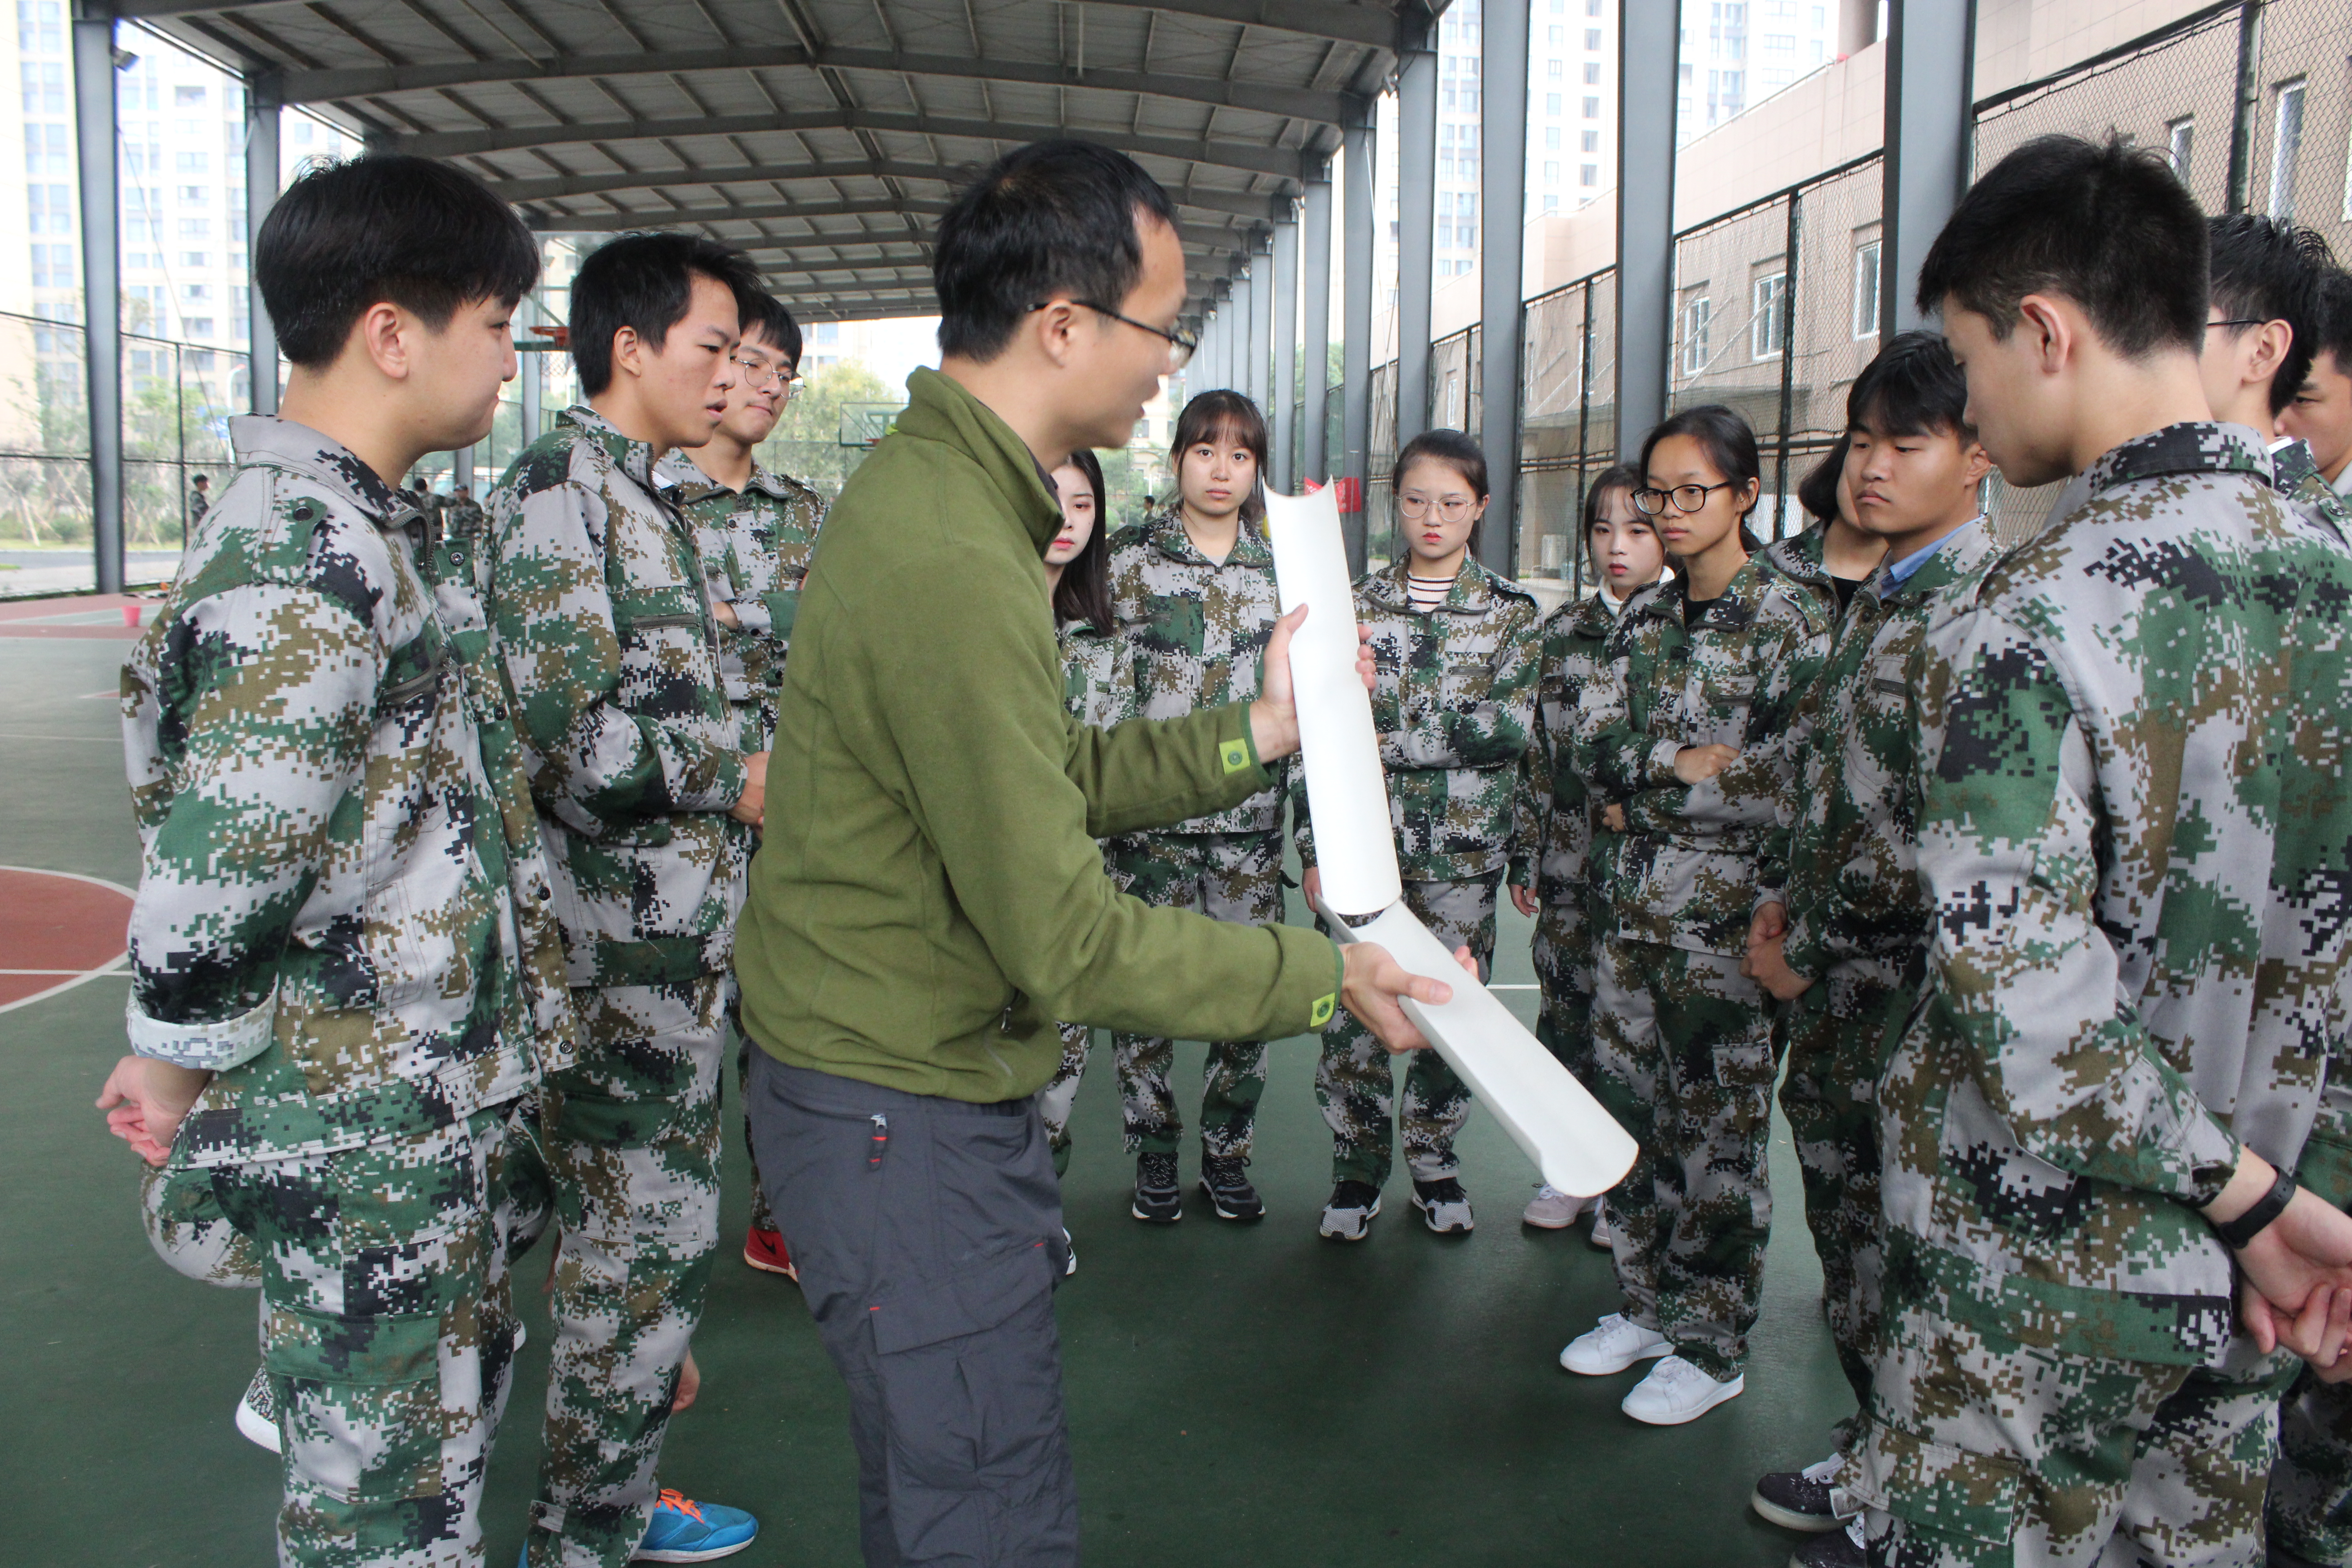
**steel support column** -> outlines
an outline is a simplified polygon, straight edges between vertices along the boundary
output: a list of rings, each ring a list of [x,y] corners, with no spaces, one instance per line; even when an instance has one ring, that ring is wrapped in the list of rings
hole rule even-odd
[[[1914,299],[1922,261],[1969,184],[1972,157],[1972,77],[1976,0],[1889,0],[1885,87],[1880,343],[1923,322]]]
[[[1253,257],[1251,311],[1249,324],[1250,364],[1249,374],[1250,395],[1263,412],[1271,416],[1272,389],[1273,308],[1276,287],[1271,237],[1269,234]]]
[[[88,424],[90,447],[94,583],[99,593],[121,593],[125,577],[118,180],[113,15],[110,5],[76,5],[71,26],[71,48],[75,89]]]
[[[1643,438],[1666,412],[1673,327],[1673,204],[1680,0],[1620,0],[1620,135],[1619,139],[1616,404],[1618,452],[1625,461],[1636,458]]]
[[[1297,316],[1299,273],[1299,229],[1294,218],[1276,225],[1273,242],[1272,362],[1270,395],[1273,404],[1272,438],[1273,484],[1286,492],[1296,493],[1298,488],[1296,460],[1298,386]]]
[[[1528,0],[1483,0],[1481,112],[1481,446],[1486,457],[1492,499],[1480,528],[1479,558],[1488,568],[1507,576],[1516,575],[1524,310],[1522,306],[1527,161]]]
[[[1343,253],[1343,450],[1338,478],[1353,483],[1353,508],[1342,514],[1351,574],[1360,574],[1367,564],[1366,498],[1370,415],[1370,344],[1375,260],[1373,170],[1373,127],[1368,123],[1347,128],[1343,134],[1344,224]]]
[[[1398,82],[1398,184],[1399,211],[1397,331],[1398,334],[1397,439],[1400,447],[1428,427],[1430,401],[1429,375],[1433,274],[1439,57],[1427,43],[1402,56]]]
[[[540,434],[543,389],[543,353],[535,352],[519,354],[520,445],[527,447]],[[536,335],[535,319],[540,310],[534,299],[527,294],[520,305],[516,336]]]
[[[1328,178],[1309,183],[1304,202],[1304,339],[1300,357],[1303,394],[1300,479],[1324,480],[1331,473],[1327,437],[1332,195]]]
[[[472,489],[475,483],[476,447],[470,445],[453,453],[451,492],[452,496],[460,486]]]
[[[280,84],[275,76],[257,74],[247,80],[245,171],[247,203],[247,255],[257,255],[259,229],[279,193]],[[249,357],[248,370],[253,412],[275,415],[279,398],[278,342],[257,281],[248,283]]]

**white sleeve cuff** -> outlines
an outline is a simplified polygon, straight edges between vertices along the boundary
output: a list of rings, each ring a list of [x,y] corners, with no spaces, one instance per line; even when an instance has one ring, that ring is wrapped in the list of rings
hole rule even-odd
[[[277,992],[274,984],[270,994],[258,1005],[242,1015],[216,1023],[175,1025],[152,1018],[141,1012],[134,996],[126,1005],[126,1020],[129,1040],[134,1054],[191,1069],[218,1072],[236,1067],[262,1055],[273,1041]]]

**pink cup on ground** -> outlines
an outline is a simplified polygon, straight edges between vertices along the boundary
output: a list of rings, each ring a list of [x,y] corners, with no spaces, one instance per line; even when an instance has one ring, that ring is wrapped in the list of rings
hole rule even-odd
[[[138,627],[141,623],[141,607],[136,602],[121,605],[124,626],[129,627]]]

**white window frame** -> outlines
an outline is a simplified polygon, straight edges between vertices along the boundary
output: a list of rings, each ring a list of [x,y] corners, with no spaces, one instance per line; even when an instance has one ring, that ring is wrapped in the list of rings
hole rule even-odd
[[[2306,79],[2299,79],[2280,84],[2273,96],[2273,142],[2271,171],[2269,215],[2282,222],[2292,223],[2294,216],[2294,182],[2298,173],[2306,105]]]
[[[1883,281],[1881,239],[1874,238],[1855,246],[1852,303],[1852,336],[1856,342],[1878,337]]]
[[[1757,277],[1751,283],[1751,305],[1750,339],[1751,363],[1780,359],[1785,329],[1787,274],[1784,269]]]
[[[1705,374],[1708,366],[1711,346],[1712,304],[1710,295],[1699,294],[1685,301],[1682,310],[1683,342],[1681,359],[1682,374],[1688,378]]]

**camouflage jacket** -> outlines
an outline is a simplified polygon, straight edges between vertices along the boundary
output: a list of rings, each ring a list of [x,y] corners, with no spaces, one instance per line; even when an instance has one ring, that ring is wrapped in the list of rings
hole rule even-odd
[[[1222,563],[1212,563],[1190,542],[1178,510],[1171,507],[1116,532],[1110,542],[1110,572],[1115,614],[1129,646],[1135,715],[1160,721],[1257,698],[1262,679],[1264,649],[1280,613],[1270,545],[1261,522],[1244,522],[1232,552]],[[1277,832],[1290,765],[1280,762],[1268,768],[1281,783],[1227,811],[1188,821],[1167,832],[1186,834]]]
[[[733,605],[739,625],[720,627],[721,668],[730,702],[753,701],[756,692],[780,684],[801,588],[814,555],[824,510],[821,497],[807,486],[754,463],[751,479],[740,493],[709,481],[684,453],[675,454],[656,477],[676,483],[678,506],[693,528],[710,600]],[[770,737],[757,734],[745,742],[748,751],[765,750]]]
[[[1118,632],[1102,633],[1089,621],[1066,621],[1057,624],[1056,636],[1066,674],[1066,704],[1072,716],[1098,728],[1108,728],[1134,716],[1135,689],[1128,640]]]
[[[1758,555],[1750,558],[1718,598],[1693,605],[1680,580],[1654,586],[1629,604],[1610,644],[1602,678],[1587,686],[1578,717],[1578,746],[1588,760],[1585,784],[1599,798],[1623,803],[1631,831],[1595,838],[1597,900],[1612,912],[1617,937],[1726,955],[1743,955],[1762,862],[1793,781],[1792,725],[1799,699],[1820,669],[1829,647],[1834,608]],[[1673,771],[1680,749],[1706,743],[1730,744],[1740,756],[1714,778],[1685,787]]]
[[[445,621],[418,558],[431,547],[423,516],[344,448],[302,426],[257,416],[232,422],[240,465],[190,543],[184,569],[122,671],[126,755],[143,858],[129,936],[133,980],[128,1023],[134,1051],[218,1074],[182,1126],[173,1159],[199,1166],[326,1152],[431,1129],[525,1092],[541,1068],[568,1063],[575,1037],[535,822],[515,756],[506,694],[483,645]]]
[[[478,537],[487,531],[487,514],[481,504],[469,499],[462,500],[451,498],[437,509],[438,531],[445,536],[466,538]]]
[[[2267,1129],[2255,1146],[2292,1166],[2313,1112],[2317,1063],[2295,1063],[2284,1032],[2255,1017],[2281,781],[2265,736],[2293,680],[2284,641],[2295,598],[2260,579],[2294,534],[2294,517],[2269,489],[2267,458],[2240,427],[2184,422],[2118,446],[2065,487],[2042,533],[2002,555],[1971,592],[1941,598],[1928,626],[1923,672],[1918,878],[1934,916],[1926,999],[1882,1073],[1879,1092],[1892,1312],[1897,1279],[1942,1286],[2002,1331],[2093,1354],[2186,1365],[2213,1363],[2233,1331],[2232,1262],[2196,1209],[2219,1195],[2239,1156],[2230,1121]]]
[[[1409,880],[1461,880],[1480,878],[1531,858],[1533,846],[1517,841],[1515,812],[1521,765],[1531,745],[1539,662],[1537,630],[1541,613],[1530,594],[1466,558],[1444,603],[1425,614],[1412,608],[1408,593],[1409,557],[1358,578],[1353,594],[1359,624],[1370,632],[1377,673],[1372,702],[1402,875]],[[1301,863],[1315,864],[1303,773],[1295,775],[1292,807]]]
[[[1979,519],[1944,539],[1938,551],[1898,585],[1882,570],[1859,591],[1845,614],[1826,665],[1801,703],[1796,727],[1798,758],[1790,839],[1768,860],[1759,880],[1783,889],[1790,924],[1784,952],[1790,969],[1818,982],[1834,964],[1862,964],[1889,986],[1916,981],[1916,968],[1927,942],[1929,918],[1916,879],[1917,810],[1922,789],[1916,759],[1916,691],[1926,626],[1939,595],[1969,592],[2000,552],[1988,521]]]
[[[1795,535],[1769,542],[1761,552],[1770,564],[1790,581],[1802,585],[1818,598],[1834,623],[1841,615],[1835,580],[1825,564],[1827,524],[1817,521]]]
[[[1556,607],[1538,626],[1538,679],[1535,706],[1536,730],[1521,765],[1514,835],[1516,853],[1532,855],[1533,887],[1544,905],[1581,904],[1590,897],[1589,863],[1594,826],[1583,774],[1585,762],[1575,750],[1576,722],[1585,688],[1601,678],[1609,641],[1619,623],[1601,589]],[[1513,885],[1527,886],[1530,868],[1515,860],[1508,877]]]
[[[489,576],[491,619],[518,695],[525,754],[550,847],[572,984],[640,984],[682,980],[729,967],[752,830],[727,814],[746,785],[740,721],[725,698],[715,625],[703,596],[701,563],[684,519],[651,488],[653,454],[586,407],[573,407],[519,457],[488,499],[494,556]]]

